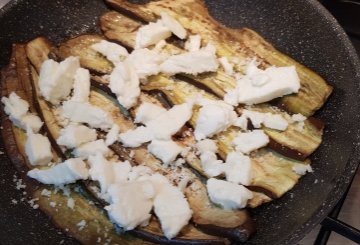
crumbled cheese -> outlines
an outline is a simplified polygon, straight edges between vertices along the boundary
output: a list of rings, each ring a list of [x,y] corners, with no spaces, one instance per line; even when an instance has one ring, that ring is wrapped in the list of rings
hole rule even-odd
[[[248,120],[246,116],[242,115],[236,119],[233,125],[238,127],[241,128],[241,129],[246,131],[248,127]]]
[[[214,101],[203,104],[203,105],[199,111],[199,114],[196,123],[194,134],[196,139],[199,140],[203,139],[207,137],[210,137],[220,132],[225,130],[234,123],[237,117],[236,113],[233,109],[233,107],[223,102],[217,101]]]
[[[288,122],[285,118],[280,115],[276,114],[277,115],[272,114],[266,117],[265,116],[264,122],[264,126],[269,128],[278,130],[283,131],[287,129],[289,123]]]
[[[291,117],[292,120],[296,122],[302,122],[306,120],[307,118],[303,115],[299,113],[297,114],[293,114]]]
[[[110,205],[105,207],[111,220],[121,227],[125,230],[131,230],[138,226],[138,225],[147,224],[151,216],[151,212],[153,204],[153,198],[155,194],[155,191],[151,182],[149,181],[136,181],[132,182],[125,182],[111,185],[108,192],[110,196]]]
[[[15,92],[11,92],[9,96],[10,97],[2,97],[1,100],[4,105],[4,110],[7,115],[9,115],[9,119],[11,120],[14,125],[24,130],[26,130],[28,127],[32,129],[32,131],[36,133],[39,132],[40,128],[42,127],[43,123],[39,117],[35,115],[28,112],[29,108],[29,106],[28,102],[20,98]]]
[[[219,61],[224,70],[227,75],[232,76],[234,73],[232,63],[231,65],[226,57],[222,57],[218,59],[220,60]]]
[[[64,128],[63,127],[60,131],[60,135],[57,140],[57,144],[65,146],[68,148],[73,148],[78,147],[82,144],[93,141],[95,141],[97,137],[97,134],[95,129],[91,129],[83,125],[78,125],[70,124]]]
[[[81,159],[77,158],[72,158],[65,161],[50,168],[46,169],[32,169],[26,174],[30,177],[35,179],[44,184],[62,185],[76,182],[78,180],[83,179],[87,179],[89,174],[88,170],[85,163]]]
[[[113,124],[112,118],[110,117],[109,113],[105,111],[100,108],[95,106],[88,103],[84,103],[72,101],[65,101],[62,106],[63,110],[63,116],[69,119],[73,122],[83,123],[87,123],[90,127],[97,128],[104,130],[110,129]]]
[[[43,189],[41,192],[42,197],[43,196],[50,197],[52,193],[51,191],[47,189]]]
[[[262,123],[264,122],[265,118],[268,114],[266,113],[259,112],[257,111],[243,110],[242,115],[243,116],[249,119],[250,119],[251,123],[254,128],[260,128]]]
[[[171,139],[171,136],[178,132],[191,117],[192,115],[192,105],[188,103],[185,103],[173,106],[172,108],[165,112],[160,114],[159,116],[152,120],[147,123],[147,127],[150,131],[153,136],[153,139],[166,140]]]
[[[191,52],[195,51],[199,51],[201,46],[201,36],[199,35],[190,35],[188,38],[188,39],[185,44],[185,49]]]
[[[204,171],[209,177],[214,177],[219,175],[223,173],[224,171],[224,166],[223,161],[217,159],[217,157],[215,153],[214,152],[206,151],[200,155],[201,164]]]
[[[105,159],[104,156],[99,153],[89,156],[88,161],[90,167],[89,174],[91,179],[99,182],[101,189],[101,193],[105,193],[111,185],[122,181],[126,181],[129,173],[131,169],[131,165],[127,162],[112,162]]]
[[[247,154],[254,150],[258,149],[265,146],[269,143],[269,137],[265,134],[263,130],[255,130],[250,132],[240,133],[238,134],[233,141],[233,143],[237,151]]]
[[[74,210],[75,204],[75,200],[72,198],[68,198],[67,203],[67,205],[70,209]]]
[[[57,204],[56,202],[51,202],[49,203],[50,207],[55,208]]]
[[[139,85],[140,83],[139,78],[132,64],[128,62],[119,62],[115,67],[110,75],[110,81],[109,86],[112,92],[116,95],[118,100],[121,105],[128,109],[135,105],[140,94],[140,90]]]
[[[297,164],[292,167],[292,170],[299,175],[305,175],[307,171],[308,172],[313,172],[313,170],[310,164]]]
[[[214,140],[209,139],[205,139],[196,143],[196,147],[201,154],[206,152],[208,151],[216,153],[218,150],[218,148]]]
[[[245,76],[237,80],[237,87],[231,91],[232,95],[225,96],[225,101],[234,104],[234,96],[238,98],[235,104],[240,103],[251,105],[266,102],[285,95],[298,92],[300,88],[300,82],[295,66],[283,67],[270,67],[265,70],[258,69],[254,61],[249,63]]]
[[[152,22],[139,28],[136,35],[135,44],[135,49],[144,48],[148,47],[148,46],[156,44],[160,41],[166,39],[171,36],[171,32],[169,28],[163,25],[163,21],[159,20],[158,21],[154,23]]]
[[[118,140],[118,138],[120,130],[119,126],[117,124],[113,124],[112,128],[109,131],[106,136],[105,144],[108,146],[112,145],[112,144]]]
[[[144,176],[150,176],[153,172],[149,167],[141,165],[139,165],[132,167],[132,168],[128,175],[128,180],[131,181],[137,180]]]
[[[209,45],[197,51],[193,51],[171,56],[167,59],[160,65],[160,69],[163,73],[171,75],[174,74],[183,73],[195,75],[206,72],[213,72],[217,70],[219,65],[216,55],[216,51],[214,47],[210,44]]]
[[[82,68],[78,68],[76,71],[74,78],[74,83],[73,87],[74,87],[73,91],[73,95],[71,99],[72,101],[81,102],[87,102],[89,101],[90,87],[90,75],[89,70]]]
[[[239,152],[232,152],[227,155],[226,162],[224,165],[224,171],[226,176],[226,180],[233,183],[245,185],[250,185],[251,181],[252,174],[251,163],[251,159],[247,156],[246,156]]]
[[[99,140],[88,142],[81,145],[73,150],[73,155],[80,158],[87,159],[88,157],[97,153],[101,153],[102,155],[107,156],[111,155],[112,151],[108,148],[103,139],[99,139]]]
[[[158,140],[154,139],[148,146],[147,150],[159,159],[166,165],[172,163],[181,152],[183,148],[180,146],[175,142],[171,140]]]
[[[119,139],[125,147],[138,147],[142,144],[148,142],[152,140],[152,134],[149,128],[142,126],[140,127],[135,128],[137,129],[132,129],[120,134],[119,137]]]
[[[166,110],[166,109],[162,107],[151,103],[145,102],[139,106],[139,107],[136,112],[135,123],[141,123],[145,125],[147,125],[148,122],[155,119],[156,118],[161,114],[167,111]]]
[[[166,12],[162,12],[160,13],[161,17],[161,20],[164,26],[165,26],[176,36],[181,39],[185,39],[187,34],[186,31],[181,24],[167,13]]]
[[[238,209],[246,207],[247,201],[253,197],[253,193],[243,186],[225,181],[216,179],[215,178],[211,178],[207,180],[207,188],[209,197],[211,201],[221,206],[225,209]]]
[[[83,230],[86,226],[87,224],[85,220],[81,220],[80,222],[75,225],[77,226],[79,231]]]
[[[101,40],[101,41],[90,46],[91,48],[105,56],[106,58],[114,64],[116,64],[120,62],[126,57],[129,55],[127,50],[125,48],[118,44],[104,40]]]
[[[74,77],[77,70],[80,66],[79,58],[71,56],[59,63],[53,60],[49,59],[43,62],[41,66],[39,77],[39,83],[40,91],[42,95],[48,101],[56,105],[68,97],[73,87]]]
[[[31,129],[29,127],[27,130],[27,137],[25,145],[25,152],[28,158],[30,163],[33,165],[45,165],[49,163],[52,159],[53,155],[51,151],[51,145],[49,139],[45,136],[38,134],[33,133]]]

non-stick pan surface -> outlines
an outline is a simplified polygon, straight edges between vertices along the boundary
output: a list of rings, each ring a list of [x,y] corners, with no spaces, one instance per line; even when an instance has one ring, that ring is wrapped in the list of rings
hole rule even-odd
[[[296,0],[214,0],[206,1],[213,16],[230,27],[249,27],[257,31],[278,48],[314,70],[326,79],[334,88],[334,92],[324,108],[315,115],[326,122],[324,142],[312,157],[314,172],[305,176],[295,188],[280,199],[253,211],[253,217],[258,223],[258,232],[248,244],[292,244],[298,241],[327,215],[345,191],[356,170],[360,157],[360,91],[359,86],[360,77],[359,64],[354,50],[344,32],[326,10],[315,0],[300,1]],[[81,33],[99,31],[96,27],[98,16],[108,9],[101,0],[59,0],[55,1],[33,0],[18,0],[12,2],[0,11],[0,66],[4,66],[8,61],[12,42],[24,42],[41,35],[45,36],[56,42]],[[50,219],[40,212],[29,207],[26,203],[19,201],[23,196],[23,190],[16,190],[13,180],[15,171],[5,154],[0,156],[0,243],[4,245],[13,244],[59,244],[63,239],[65,244],[78,244],[74,240],[61,233],[52,226]],[[3,152],[3,142],[7,139],[1,139],[0,148]]]

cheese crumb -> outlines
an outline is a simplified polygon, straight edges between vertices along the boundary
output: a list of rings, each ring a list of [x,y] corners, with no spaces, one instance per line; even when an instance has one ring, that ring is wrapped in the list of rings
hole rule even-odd
[[[111,128],[106,136],[105,144],[108,146],[109,146],[116,142],[118,139],[119,134],[120,130],[119,126],[117,124],[113,124],[112,128]]]
[[[97,153],[99,153],[105,156],[109,156],[111,154],[111,150],[108,148],[103,139],[99,139],[99,140],[88,142],[84,144],[81,145],[73,150],[73,155],[80,158],[87,159],[88,157]]]
[[[45,136],[38,134],[33,133],[31,129],[29,128],[28,127],[27,133],[27,137],[25,145],[25,152],[28,158],[30,163],[33,165],[45,165],[49,163],[52,159],[53,155],[51,151],[51,145],[49,139]]]
[[[308,172],[313,172],[313,170],[310,164],[297,164],[292,167],[292,170],[299,175],[305,175],[307,171]]]
[[[185,44],[185,49],[191,52],[195,51],[199,51],[201,47],[201,36],[199,35],[190,35],[188,39]]]
[[[106,58],[114,64],[116,64],[120,62],[126,57],[130,54],[128,52],[125,48],[118,44],[104,40],[101,40],[101,41],[92,45],[91,44],[91,48],[105,56]]]
[[[73,91],[73,95],[71,99],[72,101],[81,102],[87,102],[89,101],[90,87],[90,75],[89,70],[82,68],[78,68],[76,71],[74,78],[74,83],[73,87],[74,87]]]
[[[187,34],[186,31],[181,24],[167,13],[166,12],[162,12],[160,13],[162,24],[165,26],[176,36],[181,39],[185,39]]]
[[[254,131],[243,133],[239,133],[235,138],[233,141],[234,147],[235,145],[236,150],[246,154],[250,153],[250,152],[265,146],[269,143],[269,137],[265,134],[263,130],[254,130]]]
[[[144,48],[148,47],[148,46],[156,44],[160,41],[166,39],[171,36],[171,32],[169,28],[163,25],[163,21],[159,20],[158,21],[154,23],[152,22],[139,28],[136,35],[135,42],[135,49]]]
[[[247,156],[239,152],[232,152],[227,155],[226,162],[223,168],[226,176],[226,180],[233,183],[245,185],[250,185],[252,176],[251,159]]]
[[[68,148],[74,148],[78,147],[82,144],[93,141],[95,141],[97,137],[97,134],[95,129],[91,129],[83,125],[78,125],[70,124],[64,128],[63,127],[60,131],[60,135],[57,140],[57,144],[65,146]]]
[[[148,149],[150,153],[151,153],[161,160],[165,165],[172,163],[181,152],[183,148],[180,146],[175,142],[171,140],[158,140],[154,139],[148,146]]]

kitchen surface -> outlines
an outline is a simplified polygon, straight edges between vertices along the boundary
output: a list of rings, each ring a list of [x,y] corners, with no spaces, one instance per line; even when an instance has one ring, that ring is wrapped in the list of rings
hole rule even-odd
[[[339,22],[345,29],[354,45],[359,55],[360,55],[360,23],[359,19],[360,11],[360,1],[338,1],[330,0],[326,1],[321,1],[335,16]],[[355,228],[360,229],[360,170],[356,174],[339,214],[338,219]],[[320,243],[318,239],[315,243],[321,226],[319,225],[298,244],[302,245],[315,244],[340,245],[349,245],[358,244],[342,236],[332,232],[327,243]],[[7,0],[0,0],[0,9],[9,1]]]

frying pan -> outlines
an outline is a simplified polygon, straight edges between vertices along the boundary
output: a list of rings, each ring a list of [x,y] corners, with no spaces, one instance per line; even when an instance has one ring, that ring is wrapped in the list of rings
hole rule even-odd
[[[343,194],[350,182],[357,168],[360,157],[360,66],[354,50],[345,34],[333,17],[316,0],[273,0],[211,0],[206,1],[212,15],[221,22],[230,27],[249,27],[257,31],[279,49],[314,70],[326,79],[334,88],[334,92],[324,107],[315,115],[326,123],[324,142],[312,157],[314,173],[308,174],[300,180],[299,184],[282,198],[252,211],[253,218],[258,222],[258,233],[247,243],[252,244],[295,244],[328,214]],[[83,32],[99,32],[97,25],[97,17],[108,9],[101,0],[61,0],[55,1],[33,0],[16,0],[5,6],[0,12],[0,66],[6,65],[9,59],[11,43],[24,42],[43,34],[55,43]],[[15,171],[5,154],[1,154],[0,167],[0,244],[58,244],[62,241],[66,244],[79,244],[73,239],[68,237],[52,226],[51,220],[38,210],[34,210],[24,201],[13,205],[12,200],[20,200],[23,196],[23,190],[16,190],[13,180]],[[3,151],[3,142],[7,139],[0,139],[0,150]]]

